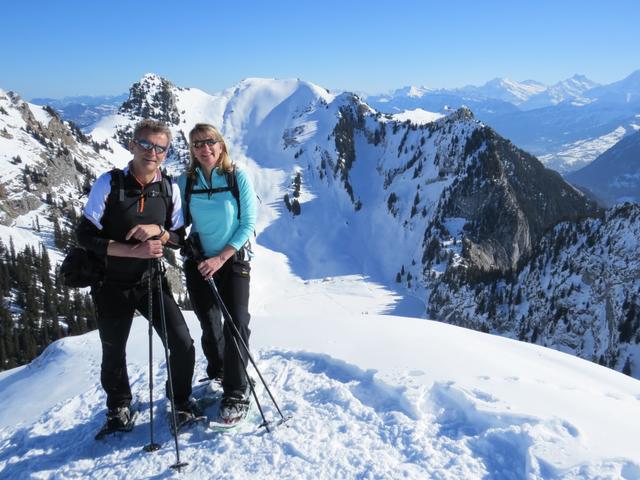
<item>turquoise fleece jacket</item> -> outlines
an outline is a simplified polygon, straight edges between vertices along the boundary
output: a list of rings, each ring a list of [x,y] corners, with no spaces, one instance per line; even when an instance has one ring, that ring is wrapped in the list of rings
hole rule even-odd
[[[210,257],[218,255],[226,245],[230,245],[239,251],[249,239],[255,230],[256,218],[256,196],[255,191],[246,173],[236,167],[236,179],[238,184],[240,196],[241,215],[239,221],[237,203],[231,191],[215,193],[192,193],[190,201],[191,227],[191,233],[195,232],[199,233],[205,256]],[[205,179],[205,175],[200,167],[196,167],[197,179],[193,184],[193,190],[222,188],[227,186],[225,176],[218,173],[217,169],[213,169],[209,179]],[[185,196],[187,173],[185,172],[178,178],[178,182],[184,207],[186,200]]]

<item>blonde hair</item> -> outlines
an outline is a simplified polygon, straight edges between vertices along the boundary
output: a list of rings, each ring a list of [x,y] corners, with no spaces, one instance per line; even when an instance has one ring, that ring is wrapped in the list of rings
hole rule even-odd
[[[214,140],[221,143],[223,147],[216,169],[220,175],[225,172],[230,173],[234,171],[234,166],[228,154],[226,144],[220,132],[212,125],[204,123],[197,123],[189,133],[189,146],[190,162],[188,168],[188,174],[195,177],[195,169],[199,163],[194,153],[193,142],[194,142],[193,138],[196,133],[203,133],[209,135]]]

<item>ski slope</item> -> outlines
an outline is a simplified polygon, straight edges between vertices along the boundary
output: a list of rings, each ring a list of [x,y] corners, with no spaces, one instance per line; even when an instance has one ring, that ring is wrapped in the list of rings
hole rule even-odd
[[[0,373],[0,478],[172,478],[285,479],[440,478],[445,479],[640,478],[640,450],[636,439],[640,428],[640,383],[619,373],[556,351],[418,318],[389,316],[399,298],[392,292],[357,275],[304,281],[293,275],[284,255],[258,247],[252,274],[252,347],[261,369],[285,415],[292,415],[292,421],[270,433],[258,429],[259,417],[255,408],[243,428],[223,434],[195,428],[179,436],[181,460],[190,463],[179,473],[169,469],[175,461],[175,449],[166,418],[167,403],[162,394],[166,373],[160,341],[154,336],[155,439],[163,445],[159,452],[147,453],[141,449],[149,442],[147,321],[137,317],[128,343],[128,357],[132,387],[143,409],[133,432],[98,442],[92,438],[103,421],[105,397],[99,385],[100,343],[96,332],[55,342],[31,365]],[[277,413],[263,391],[259,392],[268,417],[276,420]],[[193,337],[199,338],[199,328],[193,312],[185,312]],[[204,374],[203,356],[197,341],[196,379]]]

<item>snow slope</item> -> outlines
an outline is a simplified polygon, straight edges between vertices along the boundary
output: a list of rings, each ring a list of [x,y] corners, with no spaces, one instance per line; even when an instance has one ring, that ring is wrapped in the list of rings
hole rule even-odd
[[[190,463],[179,475],[168,468],[176,460],[174,447],[165,416],[166,400],[156,400],[163,388],[165,369],[158,340],[154,337],[155,435],[163,447],[153,454],[141,450],[149,442],[147,331],[145,319],[136,318],[128,346],[131,383],[143,409],[134,432],[96,443],[92,437],[104,418],[104,396],[99,385],[100,346],[97,332],[56,342],[28,366],[0,373],[0,478],[315,478],[452,478],[640,478],[640,453],[635,440],[640,429],[640,383],[616,372],[553,350],[430,321],[387,315],[399,297],[359,276],[337,277],[303,281],[293,275],[284,255],[258,247],[253,270],[252,317],[252,345],[261,369],[284,413],[294,419],[270,434],[257,429],[259,418],[255,409],[246,427],[226,435],[196,428],[180,436],[181,459]],[[260,395],[269,418],[278,417],[263,391]],[[185,312],[194,337],[200,332],[192,312]],[[203,357],[198,345],[196,377],[204,373]]]

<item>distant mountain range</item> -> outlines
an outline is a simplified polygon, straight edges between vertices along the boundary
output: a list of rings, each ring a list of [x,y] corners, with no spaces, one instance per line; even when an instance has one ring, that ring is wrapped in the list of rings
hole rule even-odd
[[[423,123],[464,106],[472,110],[475,116],[528,152],[536,156],[547,166],[565,174],[582,168],[627,135],[640,129],[640,69],[621,81],[601,86],[580,74],[549,86],[533,80],[519,82],[504,78],[496,78],[480,86],[470,86],[454,89],[433,89],[417,86],[404,87],[384,95],[363,95],[362,99],[369,105],[382,113],[403,114],[405,118],[411,118],[411,112],[416,110],[415,121]],[[119,96],[79,97],[67,97],[63,99],[35,98],[32,103],[52,106],[65,120],[70,120],[86,131],[102,118],[115,113],[128,96],[124,94]]]
[[[507,79],[495,79],[480,87],[472,86],[449,90],[432,90],[425,87],[406,87],[386,95],[369,96],[365,98],[368,104],[382,112],[395,113],[405,110],[423,109],[434,112],[444,112],[464,106],[470,108],[478,118],[494,128],[498,132],[532,154],[537,156],[545,165],[563,174],[580,169],[627,135],[640,129],[640,69],[622,80],[608,85],[599,85],[580,74],[548,87],[534,81],[517,82]]]
[[[84,129],[95,123],[103,117],[110,115],[116,112],[122,103],[128,98],[127,93],[115,96],[82,96],[66,97],[62,99],[42,98],[33,98],[30,103],[43,106],[48,105],[57,111],[63,119],[73,121],[79,128]]]

